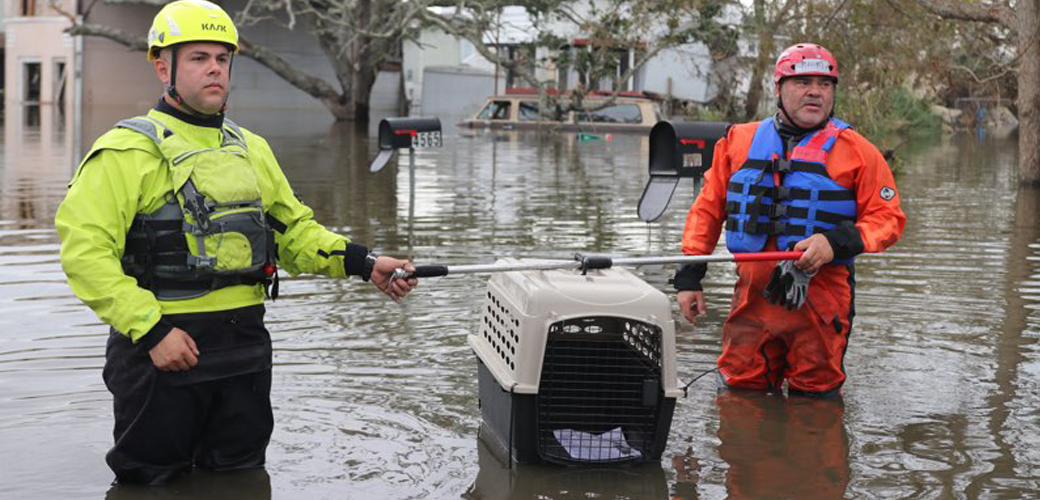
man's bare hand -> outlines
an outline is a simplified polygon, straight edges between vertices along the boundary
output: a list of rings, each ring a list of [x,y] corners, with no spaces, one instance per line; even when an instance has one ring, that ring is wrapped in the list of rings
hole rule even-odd
[[[685,290],[677,292],[677,300],[684,318],[686,318],[690,323],[695,324],[698,317],[706,313],[706,303],[703,291],[692,291]]]
[[[814,275],[822,266],[832,261],[834,256],[833,250],[827,238],[821,234],[816,234],[794,244],[794,250],[803,252],[802,256],[794,265],[810,276]]]
[[[373,268],[370,280],[374,284],[384,293],[396,302],[405,297],[418,283],[418,279],[413,277],[407,278],[392,279],[393,274],[396,269],[401,268],[410,273],[415,271],[413,264],[407,261],[386,256],[379,256],[376,260]]]
[[[161,371],[186,371],[197,364],[199,352],[194,340],[184,330],[174,327],[160,342],[149,351],[149,355],[157,369]]]

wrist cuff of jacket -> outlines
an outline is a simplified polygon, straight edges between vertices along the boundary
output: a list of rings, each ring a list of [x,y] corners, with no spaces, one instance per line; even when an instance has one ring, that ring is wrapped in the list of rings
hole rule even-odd
[[[161,318],[145,335],[138,340],[138,346],[148,352],[164,339],[166,335],[170,333],[174,327],[174,325],[163,318]]]
[[[834,255],[834,259],[848,259],[856,256],[863,252],[865,247],[858,229],[852,221],[844,221],[840,226],[836,228],[823,233],[828,240],[832,248]]]
[[[707,271],[707,263],[694,263],[685,265],[677,271],[672,281],[674,288],[679,291],[703,291],[701,282]]]
[[[366,262],[366,258],[369,253],[369,249],[364,245],[356,243],[347,243],[344,253],[344,266],[346,274],[361,277],[364,281],[368,281],[371,273],[371,269]]]

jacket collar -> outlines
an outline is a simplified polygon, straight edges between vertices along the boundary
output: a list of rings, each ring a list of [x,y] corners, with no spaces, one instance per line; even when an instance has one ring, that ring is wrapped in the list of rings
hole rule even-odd
[[[165,100],[165,96],[161,96],[157,104],[154,109],[160,112],[171,116],[177,119],[190,124],[203,127],[210,127],[219,129],[222,127],[224,119],[224,113],[219,113],[212,115],[203,117],[191,115],[182,111],[171,105]]]
[[[774,117],[774,124],[778,133],[783,141],[785,147],[785,151],[790,150],[795,145],[808,135],[823,128],[828,123],[829,119],[822,122],[816,126],[811,128],[802,128],[794,124],[788,124],[781,118],[781,113],[777,113]]]

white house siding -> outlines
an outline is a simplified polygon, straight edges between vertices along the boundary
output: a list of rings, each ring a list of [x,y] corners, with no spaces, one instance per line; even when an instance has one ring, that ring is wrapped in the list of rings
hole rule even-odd
[[[424,73],[422,94],[424,98],[416,114],[439,117],[445,130],[450,132],[454,124],[474,114],[483,103],[486,97],[494,93],[494,74],[476,69],[453,66],[451,67],[427,67]]]
[[[432,66],[458,66],[461,62],[460,41],[444,32],[439,30],[424,29],[420,31],[417,41],[404,41],[402,66],[405,97],[413,106],[417,106],[422,101],[423,79],[424,68]]]
[[[715,96],[717,86],[711,83],[715,67],[704,44],[688,44],[662,51],[644,65],[633,77],[626,89],[636,91],[647,91],[700,102],[707,102]],[[406,43],[404,49],[405,91],[410,100],[412,112],[428,110],[423,98],[423,68],[435,66],[457,66],[465,68],[479,68],[493,71],[494,66],[474,51],[467,43],[436,29],[426,29],[420,34],[420,44]],[[532,42],[536,34],[526,13],[521,7],[507,7],[503,13],[501,29],[486,33],[483,40],[488,44],[523,44]],[[547,29],[569,40],[584,38],[584,34],[573,24],[558,22]],[[557,69],[552,67],[538,67],[536,76],[540,81],[560,83]],[[566,87],[573,87],[578,80],[576,72],[570,70],[566,77]],[[543,62],[551,53],[548,49],[539,48],[537,58]],[[590,7],[582,2],[578,7],[581,15]],[[726,13],[727,20],[740,19],[735,13]],[[451,15],[453,9],[441,9],[443,15]],[[504,91],[501,87],[488,95]]]
[[[714,96],[709,91],[709,78],[713,69],[712,62],[704,46],[691,44],[663,50],[645,64],[642,71],[642,90],[663,94],[669,93],[676,98],[704,102],[709,100]]]

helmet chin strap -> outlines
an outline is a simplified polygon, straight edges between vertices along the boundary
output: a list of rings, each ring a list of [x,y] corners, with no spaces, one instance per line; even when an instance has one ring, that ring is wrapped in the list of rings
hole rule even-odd
[[[780,97],[777,97],[777,105],[783,116],[785,122],[790,126],[800,128],[795,124],[793,120],[787,112]]]
[[[170,83],[166,90],[167,95],[174,100],[177,105],[184,108],[190,114],[202,118],[206,118],[222,114],[226,111],[229,93],[227,93],[220,109],[217,113],[207,114],[197,110],[190,106],[176,90],[177,56],[178,47],[174,45],[170,47],[171,51],[171,62]],[[228,67],[229,75],[228,81],[230,85],[230,76],[231,64],[233,61],[233,54],[231,54]]]

